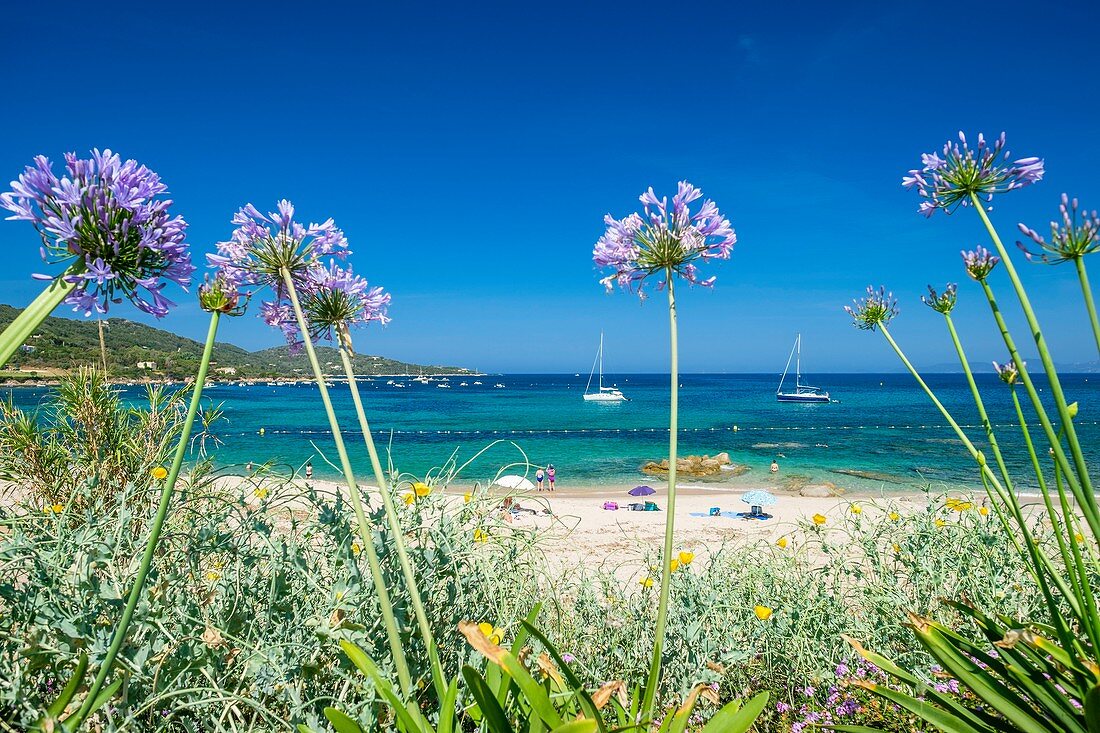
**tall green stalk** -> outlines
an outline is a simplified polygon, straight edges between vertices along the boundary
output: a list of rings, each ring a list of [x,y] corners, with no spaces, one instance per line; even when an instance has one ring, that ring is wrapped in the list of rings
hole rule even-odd
[[[365,512],[360,494],[326,384],[326,379],[315,352],[310,335],[309,325],[305,318],[290,272],[282,268],[281,276],[288,293],[329,422],[342,468],[349,490],[351,503],[358,525],[363,550],[367,555],[368,563],[379,601],[381,611],[394,664],[403,693],[408,697],[412,689],[411,676],[401,643],[396,620],[370,529],[370,522]]]
[[[400,518],[384,473],[368,422],[350,357],[351,347],[350,335],[344,329],[339,334],[339,350],[355,408],[393,539],[393,543],[410,597],[420,634],[427,651],[431,667],[433,683],[439,699],[443,700],[446,694],[447,685],[438,656],[438,652],[423,604],[417,581],[408,554]]]
[[[11,357],[34,332],[45,319],[75,288],[75,283],[66,282],[62,276],[54,279],[38,297],[22,311],[0,335],[0,368],[7,364]]]
[[[194,421],[198,411],[216,337],[220,316],[220,312],[213,312],[183,429],[179,437],[172,463],[163,485],[159,502],[139,568],[122,615],[114,632],[110,646],[93,682],[79,709],[66,724],[71,730],[77,730],[82,726],[102,688],[126,637],[127,632],[147,579],[160,535],[167,516],[175,486],[186,454]]]
[[[999,254],[1022,308],[1048,379],[1055,405],[1071,451],[1078,480],[1091,510],[1095,514],[1097,507],[1091,480],[1080,443],[1068,409],[1068,404],[1045,340],[1027,294],[1008,253],[986,213],[984,206],[976,194],[972,192],[970,198]],[[1051,439],[1056,455],[1063,453],[1059,440]],[[1093,531],[1100,537],[1100,523],[1093,525]],[[1024,374],[1022,363],[1018,363],[1022,378]]]
[[[1095,341],[1099,352],[1100,352],[1100,320],[1098,320],[1096,308],[1083,257],[1078,256],[1075,260],[1075,264],[1081,286]]]
[[[661,673],[661,662],[667,621],[675,522],[677,444],[678,436],[678,350],[677,315],[674,291],[674,272],[670,269],[666,272],[669,310],[670,346],[670,407],[669,430],[669,467],[666,522],[663,549],[661,559],[662,566],[659,599],[653,651],[642,706],[642,721],[651,720]]]

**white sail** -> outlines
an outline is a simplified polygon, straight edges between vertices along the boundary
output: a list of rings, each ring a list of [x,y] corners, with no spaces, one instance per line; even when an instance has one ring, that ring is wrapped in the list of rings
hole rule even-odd
[[[584,401],[611,402],[619,402],[627,399],[617,387],[605,387],[603,383],[603,335],[601,331],[600,343],[583,397]],[[593,377],[597,372],[598,364],[598,389],[594,392],[590,391]]]

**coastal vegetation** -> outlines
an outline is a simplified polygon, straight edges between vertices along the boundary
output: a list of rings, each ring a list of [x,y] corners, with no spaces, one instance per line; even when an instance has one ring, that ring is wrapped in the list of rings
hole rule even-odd
[[[1043,179],[1042,159],[1009,159],[1004,137],[970,146],[962,135],[905,177],[927,215],[973,208],[995,248],[963,252],[963,269],[979,288],[1010,358],[996,369],[1012,396],[1040,497],[1029,505],[1019,495],[950,316],[961,301],[957,284],[931,289],[923,302],[942,317],[983,423],[978,443],[939,401],[888,330],[899,304],[885,288],[871,288],[847,310],[857,328],[880,333],[952,428],[975,465],[985,496],[930,492],[918,502],[851,500],[839,515],[815,513],[777,539],[721,543],[700,554],[677,546],[678,326],[676,285],[713,286],[699,268],[730,257],[737,235],[716,204],[684,180],[670,201],[649,189],[639,197],[643,212],[605,218],[606,230],[593,249],[594,264],[611,271],[600,283],[642,295],[652,277],[667,298],[670,346],[669,433],[665,527],[659,549],[643,546],[636,566],[556,565],[545,555],[545,538],[514,523],[483,475],[464,496],[446,491],[469,466],[449,458],[423,476],[406,475],[382,460],[356,382],[354,328],[387,323],[390,294],[351,271],[349,240],[331,219],[303,226],[287,199],[265,214],[250,203],[238,209],[196,296],[210,318],[207,338],[192,354],[193,383],[179,391],[150,388],[147,407],[125,407],[100,371],[66,374],[46,410],[32,415],[8,405],[0,411],[4,502],[0,507],[0,711],[10,730],[334,731],[507,732],[701,731],[912,730],[1096,733],[1100,728],[1099,508],[1074,422],[1078,405],[1067,400],[1022,281],[985,209],[995,198]],[[69,153],[60,178],[45,157],[35,158],[0,204],[36,229],[47,261],[65,268],[0,333],[0,367],[27,349],[60,303],[100,316],[125,299],[157,318],[170,313],[165,285],[190,286],[194,271],[183,218],[173,215],[163,182],[145,166],[98,149],[86,160]],[[342,485],[323,489],[269,465],[228,473],[205,459],[205,439],[215,440],[219,413],[201,393],[224,348],[217,340],[220,322],[251,310],[281,332],[320,396]],[[1100,246],[1100,219],[1065,196],[1048,240],[1021,223],[1039,262],[1073,262],[1098,351],[1100,331],[1083,257]],[[1004,275],[1028,325],[1051,398],[1043,400],[994,297],[994,273]],[[357,479],[326,381],[333,371],[343,371],[368,456],[371,487]],[[336,349],[325,356],[314,345],[327,339]]]

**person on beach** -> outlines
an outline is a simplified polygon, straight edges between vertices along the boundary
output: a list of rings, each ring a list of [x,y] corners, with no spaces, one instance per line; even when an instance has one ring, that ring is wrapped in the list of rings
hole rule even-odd
[[[553,464],[549,464],[547,468],[546,475],[548,482],[548,488],[551,492],[555,490],[556,470]]]
[[[770,472],[774,474],[779,472],[779,465],[774,458],[772,462],[771,461]]]
[[[253,470],[253,462],[249,461],[246,466],[246,473],[248,474],[252,474]]]
[[[313,473],[313,467],[311,462],[307,461],[307,463],[305,466],[305,476],[307,481],[312,479]]]
[[[537,469],[535,477],[537,485],[537,491],[541,492],[543,489],[543,485],[545,477],[544,471],[541,467]]]

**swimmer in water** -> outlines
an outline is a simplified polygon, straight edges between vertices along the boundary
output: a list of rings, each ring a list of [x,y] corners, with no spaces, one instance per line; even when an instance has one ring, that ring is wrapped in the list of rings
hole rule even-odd
[[[774,474],[778,472],[779,470],[779,466],[776,460],[773,459],[773,460],[770,467],[770,472]]]

